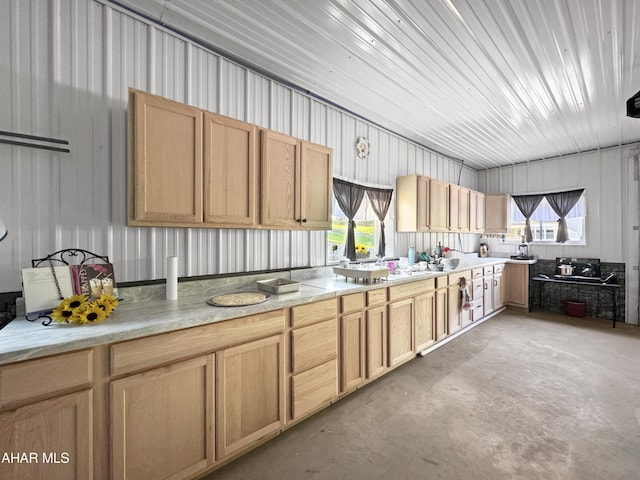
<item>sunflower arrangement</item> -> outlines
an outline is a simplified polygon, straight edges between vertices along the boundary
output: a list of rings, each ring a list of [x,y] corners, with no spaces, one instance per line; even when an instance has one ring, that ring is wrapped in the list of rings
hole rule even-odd
[[[104,321],[115,309],[118,304],[118,300],[112,294],[103,294],[93,301],[89,301],[85,295],[76,295],[63,299],[57,307],[52,311],[51,316],[57,323],[66,323],[83,324],[98,323]]]
[[[355,247],[356,258],[367,258],[369,253],[367,249],[364,245],[360,244],[356,244]]]

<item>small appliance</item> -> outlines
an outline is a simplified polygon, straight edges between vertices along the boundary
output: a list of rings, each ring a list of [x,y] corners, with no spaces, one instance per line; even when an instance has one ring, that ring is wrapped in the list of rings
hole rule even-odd
[[[479,256],[485,258],[483,257],[488,257],[488,245],[485,243],[480,243],[480,245]]]

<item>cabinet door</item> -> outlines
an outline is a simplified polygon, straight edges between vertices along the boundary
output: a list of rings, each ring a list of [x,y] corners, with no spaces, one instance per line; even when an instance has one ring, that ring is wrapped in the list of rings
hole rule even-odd
[[[111,386],[112,456],[112,478],[117,479],[175,479],[190,478],[213,463],[214,459],[214,355],[208,355],[191,360],[113,381]]]
[[[389,305],[388,323],[389,355],[389,366],[392,367],[401,363],[414,356],[413,339],[413,326],[414,320],[413,299],[400,300]]]
[[[364,316],[362,312],[352,314],[343,316],[340,323],[340,376],[341,392],[345,392],[356,387],[364,381],[365,377],[365,354],[364,356],[365,343]]]
[[[0,414],[0,455],[19,455],[24,456],[31,461],[0,462],[0,478],[6,479],[61,480],[74,479],[81,480],[94,478],[93,471],[93,440],[92,391],[87,390],[33,404]]]
[[[431,231],[448,231],[449,223],[448,217],[449,207],[449,184],[438,180],[430,179],[429,194],[430,203],[429,204],[430,228]]]
[[[493,292],[493,275],[483,277],[483,290],[484,288],[483,296],[484,314],[485,316],[492,312],[493,312],[494,308],[493,303],[494,303]]]
[[[272,131],[262,130],[261,159],[261,175],[262,179],[261,200],[261,225],[279,228],[295,228],[299,226],[301,217],[300,204],[299,172],[300,166],[300,148],[298,139]]]
[[[421,176],[417,176],[417,231],[428,231],[430,222],[429,213],[429,177]]]
[[[458,226],[460,231],[467,232],[470,230],[470,190],[465,188],[459,188],[459,198],[458,211],[459,221]]]
[[[332,182],[333,178],[332,165],[332,149],[324,146],[302,141],[301,145],[300,176],[300,215],[297,219],[300,226],[310,229],[321,229],[330,230],[332,225]]]
[[[440,341],[447,336],[447,288],[440,288],[436,290],[435,309],[435,329],[436,341]]]
[[[226,349],[216,354],[217,370],[217,388],[216,392],[217,406],[217,447],[218,459],[248,447],[268,435],[279,431],[284,422],[285,411],[284,398],[284,360],[283,335],[277,335]]]
[[[132,92],[130,106],[132,116],[130,140],[132,144],[130,151],[129,185],[130,225],[173,225],[203,223],[202,194],[203,185],[202,174],[202,111],[193,107],[141,92]]]
[[[414,301],[415,309],[415,351],[416,353],[432,345],[435,341],[434,329],[433,325],[434,321],[434,313],[435,297],[434,292],[429,292],[415,297]]]
[[[502,307],[504,302],[503,298],[502,277],[502,273],[494,273],[493,278],[493,293],[492,291],[493,299],[493,308],[494,310],[498,309]]]
[[[461,186],[450,184],[449,187],[449,229],[453,231],[460,231],[460,213],[459,209],[460,205],[460,194]]]
[[[484,232],[485,202],[485,195],[476,191],[471,191],[470,194],[469,217],[469,230],[472,232]]]
[[[366,352],[367,378],[370,379],[383,373],[387,368],[388,363],[387,336],[387,306],[373,308],[366,310],[366,341],[367,339]]]
[[[485,195],[485,231],[491,233],[505,233],[508,231],[509,217],[508,219],[509,211],[509,196],[505,194],[499,195]]]
[[[461,314],[462,310],[461,305],[461,293],[458,283],[449,285],[447,295],[448,304],[447,319],[447,333],[450,335],[460,330],[462,326],[461,321]]]
[[[526,264],[514,264],[508,263],[505,265],[503,290],[504,294],[504,303],[524,308],[528,308],[528,284],[529,266]]]
[[[231,118],[212,114],[207,112],[204,117],[204,223],[213,223],[219,226],[253,227],[257,225],[257,127]]]

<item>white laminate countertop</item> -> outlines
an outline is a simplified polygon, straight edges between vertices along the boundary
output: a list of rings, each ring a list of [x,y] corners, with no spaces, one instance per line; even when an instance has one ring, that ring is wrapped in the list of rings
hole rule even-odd
[[[245,280],[234,278],[235,283],[227,282],[217,286],[215,291],[198,286],[198,281],[183,283],[192,285],[182,290],[187,294],[180,294],[178,300],[168,301],[157,295],[147,298],[143,295],[127,295],[124,288],[121,293],[124,299],[107,320],[96,325],[72,325],[52,323],[48,326],[44,326],[41,319],[31,322],[22,317],[16,318],[0,331],[0,365],[25,360],[138,338],[241,317],[331,298],[348,293],[352,293],[449,274],[451,271],[418,273],[408,276],[389,276],[388,280],[370,284],[347,281],[343,277],[334,275],[298,280],[302,283],[300,291],[281,295],[272,295],[266,302],[255,305],[242,307],[215,307],[206,303],[207,299],[216,294],[238,291],[255,290],[255,276]],[[516,261],[505,258],[476,258],[458,267],[455,271],[503,263],[534,263],[535,261]]]

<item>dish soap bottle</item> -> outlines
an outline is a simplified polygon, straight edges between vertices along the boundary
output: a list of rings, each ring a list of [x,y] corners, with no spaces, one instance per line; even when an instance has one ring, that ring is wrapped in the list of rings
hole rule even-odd
[[[408,262],[409,266],[413,266],[415,263],[415,257],[416,251],[414,246],[410,246],[409,248],[408,255]]]

